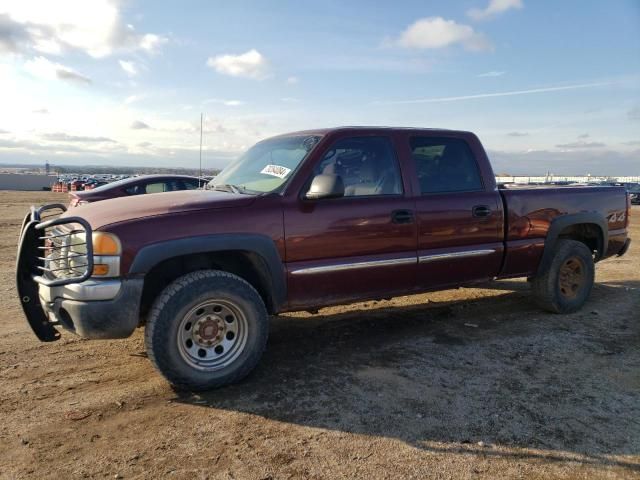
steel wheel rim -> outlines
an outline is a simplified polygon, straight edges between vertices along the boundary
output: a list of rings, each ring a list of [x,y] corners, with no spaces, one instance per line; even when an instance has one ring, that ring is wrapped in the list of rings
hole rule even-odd
[[[574,299],[577,297],[585,282],[586,274],[586,266],[582,259],[578,257],[571,257],[564,262],[560,269],[559,276],[559,288],[562,296],[568,299]]]
[[[244,350],[247,342],[248,324],[246,317],[239,306],[230,300],[207,300],[190,309],[183,317],[179,323],[176,338],[178,349],[183,360],[191,367],[203,371],[215,371],[226,367],[235,361]]]

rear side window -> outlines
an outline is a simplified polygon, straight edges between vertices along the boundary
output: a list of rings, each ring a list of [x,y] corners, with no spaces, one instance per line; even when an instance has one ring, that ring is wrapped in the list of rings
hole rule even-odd
[[[403,193],[400,171],[395,154],[395,150],[389,138],[385,137],[352,137],[339,140],[329,148],[315,170],[315,174],[326,174],[339,175],[344,183],[346,197],[356,196],[398,195]]]
[[[411,145],[412,157],[415,163],[422,195],[423,194],[453,192],[478,191],[483,189],[482,181],[477,163],[468,145],[464,140],[452,138],[422,137],[414,137],[410,139]]]
[[[165,191],[165,183],[163,182],[156,182],[158,183],[154,183],[146,184],[144,188],[145,193],[149,194],[152,193],[161,193]]]
[[[130,187],[124,190],[130,195],[135,195],[157,193],[185,190],[185,184],[179,180],[166,180],[168,181],[163,181],[144,184],[140,184]],[[198,188],[194,186],[193,188]]]

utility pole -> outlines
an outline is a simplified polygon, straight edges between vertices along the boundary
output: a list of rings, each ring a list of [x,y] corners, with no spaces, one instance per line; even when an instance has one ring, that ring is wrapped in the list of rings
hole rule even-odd
[[[200,132],[200,142],[199,163],[199,178],[201,181],[202,177],[202,152],[203,132],[203,113],[201,113]]]

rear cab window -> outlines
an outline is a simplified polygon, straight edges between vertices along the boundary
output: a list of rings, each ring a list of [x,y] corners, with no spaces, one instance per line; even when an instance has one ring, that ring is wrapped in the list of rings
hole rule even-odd
[[[471,192],[484,190],[481,174],[476,160],[467,142],[461,139],[445,137],[414,136],[410,140],[411,155],[415,165],[420,187],[421,195],[452,192]]]

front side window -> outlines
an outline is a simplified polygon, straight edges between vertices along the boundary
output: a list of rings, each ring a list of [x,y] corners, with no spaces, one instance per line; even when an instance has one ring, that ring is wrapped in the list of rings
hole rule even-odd
[[[316,168],[314,174],[331,174],[340,176],[345,186],[345,197],[356,196],[389,195],[397,195],[403,192],[400,172],[394,149],[390,139],[386,137],[353,137],[339,140],[327,151]]]
[[[239,158],[220,172],[207,186],[212,189],[231,191],[237,193],[263,193],[276,191],[281,188],[318,142],[321,137],[310,135],[298,135],[294,136],[278,137],[261,141],[255,145]]]
[[[452,192],[478,191],[483,189],[481,177],[476,161],[468,145],[464,140],[452,138],[420,137],[413,137],[410,142],[413,159],[415,163],[422,194]]]

